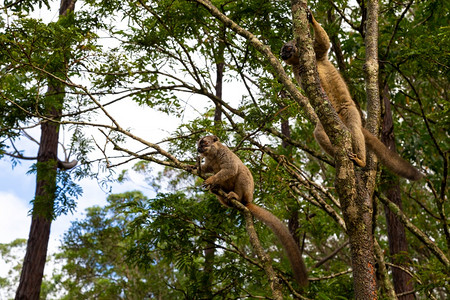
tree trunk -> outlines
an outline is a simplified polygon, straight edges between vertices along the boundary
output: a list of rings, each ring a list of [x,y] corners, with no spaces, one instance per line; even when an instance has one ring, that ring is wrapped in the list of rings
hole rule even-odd
[[[283,119],[281,123],[281,133],[287,137],[289,137],[291,136],[290,129],[289,120],[287,119]],[[282,146],[285,150],[286,149],[289,147],[289,143],[288,143],[283,140],[282,142]]]
[[[17,290],[15,299],[39,299],[40,292],[46,258],[48,242],[50,233],[51,220],[41,217],[33,217],[30,230],[29,238],[27,244],[27,249],[22,269],[18,290]]]
[[[385,205],[385,212],[391,260],[394,264],[403,265],[401,259],[394,257],[399,254],[407,255],[408,251],[408,245],[404,226],[392,212]],[[385,109],[383,120],[383,124],[381,140],[391,151],[396,151],[392,114],[387,87],[386,85],[383,91],[383,97]],[[392,272],[395,292],[398,294],[408,292],[413,290],[412,277],[407,273],[400,269],[393,267]],[[402,205],[400,188],[398,178],[392,176],[388,176],[388,180],[384,181],[383,192],[389,200],[398,205],[399,208],[402,209]],[[414,294],[409,294],[399,297],[399,300],[410,300],[415,299]]]
[[[44,270],[47,256],[47,251],[51,225],[54,215],[54,206],[56,186],[57,166],[57,156],[59,129],[59,124],[51,121],[47,121],[41,124],[41,134],[36,167],[36,188],[33,206],[32,218],[26,252],[20,278],[18,289],[17,288],[15,299],[25,300],[29,300],[39,299]],[[64,98],[64,86],[60,83],[53,79],[49,79],[49,84],[46,96],[46,114],[48,118],[57,120],[60,118],[62,110],[62,102]],[[62,0],[60,6],[60,16],[66,15],[66,13],[74,8],[75,0]]]
[[[303,0],[291,0],[294,29],[294,36],[297,40],[299,56],[299,62],[301,66],[300,77],[306,94],[330,140],[335,147],[335,165],[336,171],[335,186],[341,205],[342,212],[346,225],[351,247],[351,251],[355,298],[364,300],[377,299],[377,293],[371,224],[372,218],[372,211],[370,203],[373,187],[372,183],[360,184],[363,179],[359,178],[359,184],[357,185],[353,162],[349,159],[348,155],[352,150],[351,136],[329,101],[324,101],[327,97],[320,85],[320,81],[315,64],[315,55],[309,34],[309,26],[305,10],[307,3]]]
[[[204,262],[203,287],[206,299],[207,298],[212,298],[213,294],[212,295],[213,275],[214,264],[215,254],[215,245],[214,241],[216,240],[214,236],[214,233],[213,233],[209,235],[209,239],[211,239],[207,244],[207,245],[204,251],[205,262]]]
[[[216,83],[216,88],[215,86],[216,92],[216,96],[221,99],[222,99],[223,74],[224,66],[224,62],[222,61],[216,63],[216,76],[217,74]],[[216,103],[216,105],[214,117],[215,124],[217,127],[220,123],[222,119],[222,107],[220,103]],[[222,56],[223,54],[223,49],[222,51]]]
[[[15,299],[39,299],[40,291],[46,259],[51,224],[53,217],[53,213],[56,184],[58,133],[59,125],[56,123],[46,122],[41,125],[41,136],[37,162],[36,187],[31,224],[26,253],[22,269],[20,280]],[[48,94],[52,93],[53,88],[49,88]]]
[[[372,230],[373,200],[377,167],[376,155],[367,151],[366,156],[366,167],[356,170],[357,184],[357,194],[355,202],[356,212],[346,212],[345,199],[341,196],[340,198],[349,236],[351,248],[355,295],[355,299],[378,299],[374,253],[374,242]],[[379,120],[380,114],[380,103],[378,77],[379,70],[378,61],[378,2],[374,0],[367,1],[367,19],[365,24],[366,34],[364,40],[366,53],[365,58],[364,70],[365,76],[365,85],[367,104],[367,112],[366,129],[376,136],[378,135]]]
[[[301,238],[298,231],[300,227],[299,217],[298,212],[296,209],[292,209],[289,211],[290,215],[290,216],[288,220],[288,228],[290,232],[293,237],[295,242],[300,249],[301,252],[303,252],[301,240]]]
[[[224,60],[225,41],[225,37],[226,27],[223,27],[220,33],[218,45],[217,49],[216,68],[216,77],[215,96],[220,99],[222,99],[223,87]],[[216,103],[215,113],[214,118],[215,126],[219,126],[222,119],[222,107],[220,103]]]

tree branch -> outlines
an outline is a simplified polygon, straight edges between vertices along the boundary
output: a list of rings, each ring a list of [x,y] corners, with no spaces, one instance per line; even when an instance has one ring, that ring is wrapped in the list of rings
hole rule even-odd
[[[323,264],[325,263],[332,258],[338,253],[345,247],[349,244],[349,243],[348,239],[347,241],[337,248],[332,252],[328,255],[316,263],[313,267],[313,268],[317,268]]]
[[[389,207],[390,211],[394,213],[398,218],[412,234],[416,236],[438,259],[446,268],[450,268],[450,261],[438,246],[424,233],[411,222],[408,218],[400,209],[397,205],[390,201],[387,197],[380,193],[376,193],[376,195],[385,205]]]
[[[272,266],[271,259],[269,255],[265,252],[260,242],[254,226],[252,213],[248,209],[247,207],[235,199],[231,199],[231,203],[233,204],[233,207],[242,212],[244,216],[246,224],[246,228],[249,235],[250,242],[258,257],[262,264],[269,282],[270,287],[272,291],[272,295],[274,299],[282,300],[283,298],[280,281]],[[216,190],[212,190],[212,192],[219,195],[223,197],[227,197],[227,194],[223,190],[220,189]]]

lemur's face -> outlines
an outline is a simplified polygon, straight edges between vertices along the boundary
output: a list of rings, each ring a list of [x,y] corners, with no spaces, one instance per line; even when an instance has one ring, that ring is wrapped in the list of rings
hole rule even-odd
[[[298,49],[297,49],[295,40],[292,40],[284,45],[281,49],[281,54],[280,52],[281,57],[286,63],[291,65],[296,64],[298,64]]]
[[[209,150],[210,150],[212,145],[219,140],[216,136],[212,135],[210,136],[206,136],[200,139],[197,144],[197,151],[201,154],[206,155]]]

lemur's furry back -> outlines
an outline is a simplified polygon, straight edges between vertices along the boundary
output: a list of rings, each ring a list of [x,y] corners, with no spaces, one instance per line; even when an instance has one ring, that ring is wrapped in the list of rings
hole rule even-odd
[[[225,197],[217,195],[219,202],[228,207],[231,206],[230,202],[233,198],[245,205],[255,217],[268,226],[275,234],[283,246],[291,265],[296,280],[300,286],[304,286],[308,285],[308,276],[306,268],[299,249],[288,229],[279,219],[267,210],[252,203],[253,199],[254,183],[252,175],[250,171],[243,163],[229,148],[222,144],[216,136],[207,136],[200,139],[197,144],[197,149],[201,156],[205,161],[200,168],[202,173],[215,173],[205,180],[203,185],[208,188],[220,188],[228,195]]]
[[[394,152],[390,150],[374,136],[370,132],[363,128],[360,114],[349,92],[347,85],[337,70],[328,59],[327,54],[330,46],[330,42],[327,33],[314,18],[310,13],[309,19],[314,31],[314,48],[316,55],[317,67],[321,84],[338,115],[349,130],[352,136],[352,143],[353,153],[349,154],[351,159],[358,165],[362,167],[366,166],[366,146],[375,153],[382,163],[389,169],[396,174],[411,180],[420,180],[424,175]],[[299,74],[301,66],[300,67],[298,49],[295,41],[290,41],[283,46],[281,50],[281,57],[287,63],[293,66],[294,76],[299,83],[301,82]],[[321,123],[318,122],[315,129],[314,134],[317,141],[323,150],[334,157],[334,148],[329,139]]]

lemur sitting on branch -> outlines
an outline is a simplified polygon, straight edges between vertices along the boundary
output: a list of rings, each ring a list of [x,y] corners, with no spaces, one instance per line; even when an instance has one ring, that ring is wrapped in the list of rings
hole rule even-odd
[[[291,265],[296,280],[300,286],[304,286],[308,285],[308,277],[306,268],[298,246],[295,242],[287,227],[274,215],[265,209],[253,203],[254,181],[250,171],[237,156],[229,148],[222,144],[216,136],[206,136],[199,140],[197,146],[198,153],[206,160],[200,167],[200,173],[215,173],[204,181],[203,186],[212,190],[220,188],[227,194],[226,197],[216,194],[220,203],[227,207],[231,207],[231,199],[235,199],[245,205],[255,217],[267,225],[275,234],[283,246]]]

